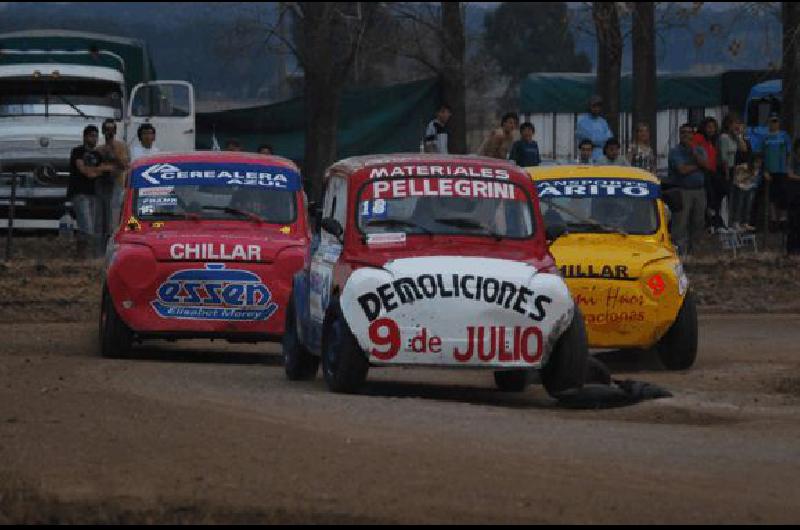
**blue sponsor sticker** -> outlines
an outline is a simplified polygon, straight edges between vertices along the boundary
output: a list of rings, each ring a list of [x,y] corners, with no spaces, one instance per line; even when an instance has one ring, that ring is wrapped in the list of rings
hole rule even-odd
[[[157,299],[150,303],[157,314],[163,318],[194,320],[229,321],[264,321],[271,317],[279,306],[274,302],[270,291],[258,275],[250,271],[226,269],[225,264],[207,264],[204,268],[177,271],[171,275],[157,288]]]
[[[259,189],[270,189],[290,191],[299,191],[301,187],[301,176],[295,171],[287,167],[256,164],[232,163],[184,162],[158,163],[147,166],[142,166],[135,169],[132,178],[133,187],[139,189],[169,186],[199,185],[212,186],[247,186]]]
[[[581,178],[577,179],[550,180],[536,182],[539,198],[565,197],[567,198],[614,197],[649,199],[656,199],[660,197],[660,185],[656,183],[630,179]]]

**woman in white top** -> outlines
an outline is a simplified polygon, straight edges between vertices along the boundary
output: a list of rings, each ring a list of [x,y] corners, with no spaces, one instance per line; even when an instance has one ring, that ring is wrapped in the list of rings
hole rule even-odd
[[[631,166],[640,168],[655,174],[656,169],[655,164],[655,159],[651,145],[649,126],[645,123],[641,122],[636,126],[634,143],[629,147],[627,158]]]

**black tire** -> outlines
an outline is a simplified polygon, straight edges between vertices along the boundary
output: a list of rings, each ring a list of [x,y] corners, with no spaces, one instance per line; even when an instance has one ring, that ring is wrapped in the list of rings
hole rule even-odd
[[[116,310],[108,290],[104,286],[101,307],[99,327],[100,343],[100,352],[103,357],[112,358],[124,358],[129,357],[133,340],[133,333],[121,319]]]
[[[367,357],[358,344],[356,339],[346,323],[341,313],[335,315],[326,330],[323,340],[323,351],[322,360],[323,372],[326,383],[331,391],[339,393],[357,393],[363,385],[366,379],[369,366]]]
[[[589,351],[584,323],[582,314],[576,306],[572,321],[567,329],[558,340],[547,363],[540,371],[541,380],[543,385],[550,396],[556,398],[565,391],[581,388],[585,382],[588,370]]]
[[[495,383],[498,389],[505,392],[520,392],[524,391],[528,384],[530,374],[529,370],[503,370],[501,371],[494,371],[494,377]]]
[[[658,355],[663,365],[669,370],[686,370],[694,364],[697,355],[698,337],[698,328],[696,304],[694,295],[690,290],[686,295],[674,322],[666,334],[662,337],[657,346]]]
[[[300,343],[297,326],[297,319],[293,299],[290,297],[286,312],[286,323],[284,333],[282,339],[282,350],[284,361],[285,372],[288,379],[294,381],[307,380],[311,380],[315,378],[318,370],[320,359],[312,354]]]

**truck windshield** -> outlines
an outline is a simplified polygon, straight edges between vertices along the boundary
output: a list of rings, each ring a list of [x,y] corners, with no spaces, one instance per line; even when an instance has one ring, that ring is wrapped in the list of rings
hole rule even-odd
[[[295,192],[283,190],[266,189],[257,189],[251,186],[226,185],[222,186],[196,185],[183,185],[134,189],[134,209],[137,216],[144,219],[236,219],[281,224],[293,223],[296,217],[296,203]]]
[[[608,196],[598,197],[587,196],[583,197],[541,197],[540,202],[545,224],[566,226],[568,232],[579,232],[602,233],[614,232],[643,235],[656,233],[659,225],[657,203],[655,199],[620,196],[614,197]]]
[[[408,179],[382,179],[375,187],[376,181],[370,181],[360,190],[358,206],[358,226],[363,233],[404,232],[408,234],[486,236],[498,238],[528,238],[534,234],[531,199],[522,187],[509,181],[499,182],[495,179],[412,178]]]
[[[71,116],[122,119],[122,96],[120,84],[108,81],[65,79],[60,78],[56,79],[42,77],[38,79],[12,79],[0,80],[0,117],[17,116]]]

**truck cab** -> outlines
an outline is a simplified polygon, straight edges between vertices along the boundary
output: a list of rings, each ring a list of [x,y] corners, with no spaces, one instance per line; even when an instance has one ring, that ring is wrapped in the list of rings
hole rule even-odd
[[[71,150],[82,143],[82,129],[91,124],[100,127],[104,120],[113,119],[117,124],[117,138],[132,146],[137,140],[136,130],[144,122],[152,123],[158,132],[156,145],[163,151],[188,151],[194,149],[194,99],[192,85],[183,81],[155,81],[145,45],[140,41],[90,33],[48,30],[0,34],[0,227],[8,227],[12,194],[14,203],[14,228],[55,229],[65,206]]]

